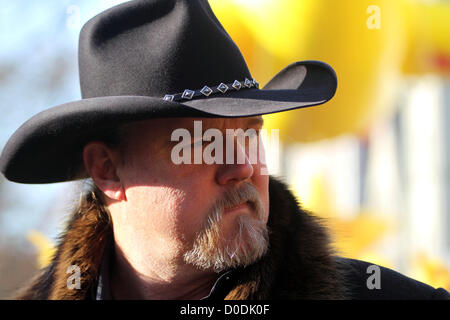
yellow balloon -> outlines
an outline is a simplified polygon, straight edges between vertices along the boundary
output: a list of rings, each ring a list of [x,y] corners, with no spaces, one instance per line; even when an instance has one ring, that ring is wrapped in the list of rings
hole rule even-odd
[[[450,2],[436,2],[428,3],[412,1],[405,4],[405,11],[407,12],[408,36],[408,44],[402,71],[406,74],[419,74],[433,72],[446,73],[447,75],[450,71]]]
[[[321,60],[330,64],[335,70],[338,76],[338,90],[333,100],[322,106],[303,109],[265,116],[266,127],[279,129],[280,138],[286,142],[308,142],[333,137],[346,133],[357,133],[366,129],[374,119],[388,112],[393,107],[393,98],[405,49],[405,34],[401,2],[389,0],[259,0],[217,0],[211,2],[213,9],[233,39],[242,37],[241,33],[249,31],[252,35],[244,41],[236,40],[245,57],[254,77],[264,84],[273,75],[289,63],[300,60]],[[247,28],[235,28],[232,23],[239,19]]]

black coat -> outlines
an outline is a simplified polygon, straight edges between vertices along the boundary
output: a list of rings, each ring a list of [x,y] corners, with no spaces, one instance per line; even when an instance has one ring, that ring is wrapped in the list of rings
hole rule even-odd
[[[439,299],[450,300],[450,293],[441,288],[436,289],[424,283],[415,280],[388,268],[380,267],[380,289],[375,288],[369,289],[366,282],[372,273],[368,273],[367,270],[371,264],[367,262],[353,259],[339,258],[347,273],[347,285],[349,288],[349,298],[353,299],[364,300],[422,300]]]

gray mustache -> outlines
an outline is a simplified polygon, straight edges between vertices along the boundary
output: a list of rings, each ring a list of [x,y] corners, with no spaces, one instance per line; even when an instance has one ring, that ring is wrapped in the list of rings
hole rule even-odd
[[[244,182],[238,187],[227,190],[221,199],[216,202],[213,212],[219,213],[221,217],[224,210],[228,209],[243,203],[248,202],[249,204],[254,210],[257,215],[257,218],[263,218],[264,212],[263,205],[258,192],[256,188],[250,183]]]

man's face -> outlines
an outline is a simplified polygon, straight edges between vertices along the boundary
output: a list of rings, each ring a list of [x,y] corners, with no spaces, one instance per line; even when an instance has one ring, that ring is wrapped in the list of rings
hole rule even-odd
[[[265,173],[265,167],[260,158],[256,163],[249,163],[249,139],[245,140],[244,144],[225,129],[254,129],[257,133],[262,125],[260,116],[249,118],[205,118],[201,119],[185,118],[159,119],[144,121],[132,125],[127,129],[126,143],[121,150],[123,158],[117,172],[125,191],[126,200],[110,204],[110,206],[120,206],[120,214],[113,214],[113,220],[115,236],[125,241],[133,241],[134,248],[145,254],[142,259],[156,257],[180,263],[192,264],[202,269],[213,270],[217,272],[227,268],[251,263],[262,256],[267,248],[267,233],[266,226],[269,208],[268,177]],[[219,129],[223,136],[223,163],[206,164],[202,157],[201,164],[176,164],[173,160],[173,148],[181,142],[170,140],[175,129],[184,128],[191,132],[192,140],[183,146],[191,150],[192,160],[197,147],[203,149],[212,142],[198,141],[194,138],[194,121],[201,121],[202,133],[209,128]],[[234,161],[226,161],[225,154],[231,140],[233,145],[232,150]],[[260,142],[260,137],[257,135],[250,138]],[[245,161],[237,161],[238,157]]]

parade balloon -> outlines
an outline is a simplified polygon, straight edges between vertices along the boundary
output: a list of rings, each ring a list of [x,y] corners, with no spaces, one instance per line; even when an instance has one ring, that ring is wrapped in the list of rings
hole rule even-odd
[[[329,63],[335,70],[338,77],[338,87],[335,97],[329,102],[321,106],[303,109],[265,116],[266,129],[278,129],[281,140],[287,143],[310,142],[333,137],[347,133],[359,133],[367,129],[373,121],[392,110],[406,44],[404,21],[401,2],[388,0],[340,0],[281,0],[241,1],[212,0],[211,4],[213,9],[241,50],[255,78],[264,84],[275,74],[288,64],[299,60],[319,60]],[[244,37],[243,32],[251,33]]]

